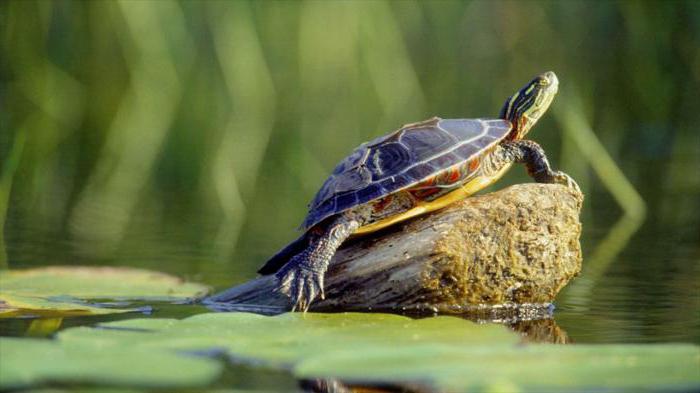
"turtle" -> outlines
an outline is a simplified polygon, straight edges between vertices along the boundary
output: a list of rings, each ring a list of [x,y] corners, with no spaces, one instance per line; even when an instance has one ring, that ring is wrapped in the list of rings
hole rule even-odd
[[[578,185],[569,175],[552,169],[543,149],[535,142],[523,138],[549,107],[558,90],[558,80],[555,72],[549,71],[537,76],[506,100],[498,118],[456,119],[444,119],[436,117],[423,121],[404,125],[397,130],[360,145],[338,164],[310,203],[308,213],[301,226],[303,234],[268,260],[258,271],[262,275],[276,275],[276,289],[290,298],[291,310],[307,311],[311,303],[318,297],[325,298],[324,277],[331,259],[341,244],[348,238],[373,232],[422,214],[439,209],[481,190],[498,180],[514,163],[524,163],[531,178],[540,183],[558,183],[579,190]]]

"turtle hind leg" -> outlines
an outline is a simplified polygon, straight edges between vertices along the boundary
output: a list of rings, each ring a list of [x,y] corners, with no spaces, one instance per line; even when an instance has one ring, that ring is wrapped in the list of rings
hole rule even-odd
[[[514,140],[516,141],[505,142],[501,144],[501,148],[498,153],[507,161],[521,163],[525,164],[529,175],[537,182],[542,183],[555,183],[562,184],[575,190],[580,193],[580,189],[577,183],[567,174],[561,171],[555,171],[551,167],[544,151],[540,145],[533,141],[529,140]]]
[[[311,236],[308,232],[303,234],[297,239],[286,246],[267,261],[258,271],[259,274],[266,275],[272,274],[277,272],[297,254],[302,253],[309,245]]]
[[[276,274],[279,281],[278,290],[291,298],[292,304],[292,311],[299,310],[306,312],[314,299],[319,296],[325,299],[324,286],[324,278],[330,261],[338,248],[360,225],[359,221],[346,215],[341,215],[323,228],[318,235],[309,236],[308,245],[305,249],[291,258]]]

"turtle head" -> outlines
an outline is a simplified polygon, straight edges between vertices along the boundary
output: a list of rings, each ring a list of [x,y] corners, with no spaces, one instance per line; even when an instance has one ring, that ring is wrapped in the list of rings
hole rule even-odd
[[[500,118],[511,121],[513,126],[509,139],[522,139],[532,127],[547,110],[558,90],[558,79],[554,72],[549,71],[537,76],[518,91],[505,102],[500,114]]]

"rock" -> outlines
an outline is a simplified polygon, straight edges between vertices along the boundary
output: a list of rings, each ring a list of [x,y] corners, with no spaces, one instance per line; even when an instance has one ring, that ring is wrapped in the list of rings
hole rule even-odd
[[[559,291],[580,271],[582,258],[579,240],[581,229],[579,218],[583,195],[561,185],[529,183],[509,187],[500,191],[468,198],[441,210],[373,234],[346,242],[331,262],[326,278],[326,299],[313,302],[310,311],[374,310],[379,311],[426,311],[475,314],[489,317],[512,314],[518,317],[529,308],[535,310],[552,302]],[[264,312],[288,309],[288,299],[274,290],[275,276],[264,276],[209,298],[204,302],[226,309]]]

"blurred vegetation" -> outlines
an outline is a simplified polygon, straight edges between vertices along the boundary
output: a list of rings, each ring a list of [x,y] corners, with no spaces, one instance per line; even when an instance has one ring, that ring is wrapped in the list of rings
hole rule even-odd
[[[700,258],[700,115],[700,2],[478,1],[348,1],[326,2],[60,1],[3,1],[0,6],[0,216],[10,265],[119,263],[143,266],[207,279],[218,285],[251,277],[258,264],[295,236],[308,202],[337,161],[358,144],[410,122],[431,117],[496,117],[504,100],[537,72],[555,70],[562,86],[551,111],[529,135],[545,147],[554,163],[577,178],[587,195],[584,225],[587,256],[626,211],[629,218],[607,251],[607,264],[622,251],[629,262],[617,269],[652,280],[672,268],[674,278],[698,277],[697,264],[686,261]],[[522,169],[516,168],[498,186],[527,180]],[[634,264],[640,254],[659,263]],[[638,244],[621,251],[630,238]]]

